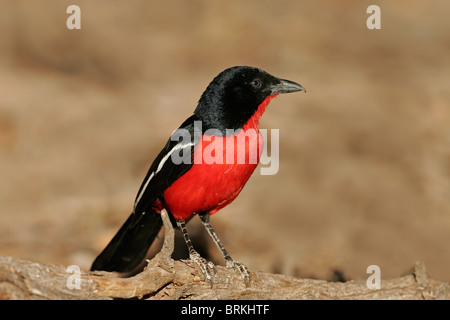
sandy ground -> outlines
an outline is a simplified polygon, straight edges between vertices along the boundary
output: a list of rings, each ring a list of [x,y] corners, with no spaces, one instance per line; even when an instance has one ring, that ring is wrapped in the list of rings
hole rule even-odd
[[[234,258],[243,262],[251,269],[324,279],[359,279],[367,277],[366,268],[374,264],[380,266],[382,278],[396,277],[409,271],[416,260],[424,261],[431,277],[450,282],[450,25],[448,18],[450,3],[442,1],[377,2],[381,9],[381,30],[368,30],[366,8],[372,3],[364,1],[234,1],[173,1],[169,2],[136,0],[119,2],[78,0],[82,15],[81,30],[67,30],[66,25],[68,1],[50,1],[0,0],[0,254],[44,262],[67,265],[74,264],[86,269],[130,213],[135,196],[148,167],[169,136],[193,110],[201,94],[213,77],[228,66],[249,65],[260,67],[277,76],[299,82],[308,90],[307,94],[281,96],[272,102],[262,120],[261,128],[280,129],[280,156],[278,173],[269,177],[255,173],[236,201],[213,217],[212,224]],[[192,233],[202,240],[205,235],[194,218],[190,226]],[[211,241],[206,239],[208,255],[216,261],[220,259]]]

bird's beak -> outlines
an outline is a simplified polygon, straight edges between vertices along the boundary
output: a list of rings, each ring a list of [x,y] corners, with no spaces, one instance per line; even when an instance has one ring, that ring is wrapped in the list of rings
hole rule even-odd
[[[276,94],[289,93],[293,92],[302,91],[306,92],[305,88],[299,84],[289,80],[279,79],[278,78],[279,82],[270,86],[271,93],[272,95]]]

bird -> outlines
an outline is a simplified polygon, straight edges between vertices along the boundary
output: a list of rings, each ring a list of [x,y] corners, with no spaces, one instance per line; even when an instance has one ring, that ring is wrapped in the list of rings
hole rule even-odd
[[[132,213],[105,248],[92,263],[91,271],[106,271],[126,274],[132,273],[145,259],[149,248],[162,228],[161,211],[166,210],[174,226],[180,229],[189,253],[189,258],[199,266],[205,280],[213,284],[213,275],[216,271],[215,265],[202,257],[195,249],[186,228],[186,223],[197,215],[222,254],[228,268],[232,268],[239,272],[247,285],[250,281],[250,274],[247,267],[242,263],[232,259],[210,224],[210,217],[229,204],[237,197],[258,165],[263,146],[263,139],[258,130],[260,119],[272,99],[281,94],[306,91],[304,87],[293,81],[278,78],[259,68],[247,66],[234,66],[226,69],[218,74],[210,83],[202,94],[194,111],[169,138],[160,153],[156,156],[140,186],[134,202]]]

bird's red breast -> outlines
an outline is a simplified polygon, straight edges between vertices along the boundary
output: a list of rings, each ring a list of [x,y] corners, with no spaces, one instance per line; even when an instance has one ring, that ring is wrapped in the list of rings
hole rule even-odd
[[[263,140],[258,130],[259,121],[268,104],[276,95],[272,95],[265,99],[254,114],[241,129],[236,131],[234,135],[222,136],[203,136],[201,141],[194,150],[194,157],[200,153],[201,158],[197,158],[190,170],[174,182],[164,193],[165,203],[176,220],[186,220],[194,214],[204,211],[208,211],[213,214],[233,201],[243,188],[258,164],[263,148]]]

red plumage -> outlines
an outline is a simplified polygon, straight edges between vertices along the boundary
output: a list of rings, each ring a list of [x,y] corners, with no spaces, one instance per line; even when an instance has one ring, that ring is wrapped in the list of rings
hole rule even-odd
[[[209,211],[211,215],[232,202],[238,195],[254,171],[259,162],[260,157],[263,150],[263,139],[258,130],[259,121],[268,104],[276,95],[271,95],[262,102],[254,114],[241,129],[231,136],[202,136],[202,143],[197,144],[194,154],[201,152],[202,157],[201,161],[195,161],[191,169],[173,183],[164,193],[165,203],[176,220],[186,220],[196,213],[200,212]],[[221,150],[219,146],[223,146],[221,155],[210,154],[204,150]],[[212,164],[208,156],[212,156],[217,161]],[[218,148],[210,148],[212,143]]]

